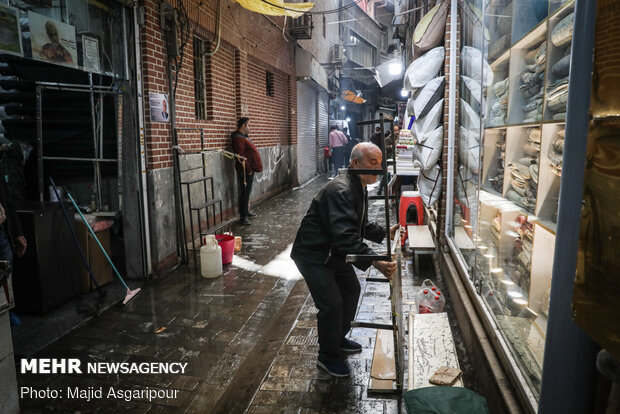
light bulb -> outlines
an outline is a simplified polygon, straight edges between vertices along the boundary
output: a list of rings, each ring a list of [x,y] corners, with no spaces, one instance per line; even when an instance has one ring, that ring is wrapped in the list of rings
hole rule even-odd
[[[345,110],[345,106],[343,104],[340,108],[341,110]]]
[[[351,120],[350,117],[347,117],[346,120],[348,122],[352,121]]]
[[[402,74],[403,67],[402,63],[399,62],[389,63],[389,74],[392,75],[399,75],[401,72]]]
[[[409,91],[403,88],[400,93],[401,93],[401,97],[408,97],[409,95]]]

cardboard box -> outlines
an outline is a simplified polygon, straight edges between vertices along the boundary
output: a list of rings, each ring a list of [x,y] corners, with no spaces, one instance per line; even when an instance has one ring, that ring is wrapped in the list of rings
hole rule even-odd
[[[79,217],[75,222],[76,231],[80,245],[93,271],[94,276],[100,286],[102,286],[110,282],[114,279],[113,271],[105,256],[85,225]],[[83,265],[80,275],[80,290],[83,294],[92,290],[96,287],[90,279],[88,271]],[[110,234],[108,229],[95,233],[99,241],[106,251],[111,258]]]

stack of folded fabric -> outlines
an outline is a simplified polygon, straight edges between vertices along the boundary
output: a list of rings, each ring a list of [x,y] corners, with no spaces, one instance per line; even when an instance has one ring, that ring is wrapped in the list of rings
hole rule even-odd
[[[548,87],[547,90],[546,100],[548,109],[553,112],[552,119],[555,120],[561,120],[566,119],[566,106],[567,104],[569,83],[568,77],[566,77],[558,80]]]
[[[499,243],[501,227],[501,216],[499,212],[498,212],[496,216],[492,219],[492,223],[491,230],[496,242]]]
[[[517,217],[515,230],[519,236],[515,239],[514,256],[515,271],[514,274],[514,281],[520,288],[526,292],[529,291],[531,261],[533,241],[533,226],[528,220],[527,216],[522,215]]]
[[[501,194],[503,190],[504,171],[505,165],[505,150],[506,146],[505,135],[505,131],[502,131],[502,134],[499,138],[496,144],[497,151],[496,152],[496,160],[497,172],[494,177],[489,178],[489,182],[494,190]]]
[[[533,179],[530,167],[533,163],[533,158],[526,157],[520,160],[512,162],[508,164],[508,169],[510,176],[510,180],[511,188],[507,191],[506,196],[507,198],[516,204],[532,212],[534,211],[536,200],[537,184]]]
[[[552,119],[557,120],[561,120],[566,119],[566,107],[568,95],[568,78],[570,67],[570,53],[574,22],[574,13],[570,13],[558,23],[551,33],[551,43],[558,48],[564,48],[564,56],[552,66],[552,72],[555,78],[552,84],[547,87],[547,91],[546,100],[548,109],[553,112]]]
[[[534,122],[542,120],[543,94],[543,84],[545,76],[545,70],[547,43],[543,42],[540,46],[530,51],[526,56],[527,67],[520,75],[521,83],[520,87],[525,103],[522,107],[524,118],[524,122]]]
[[[508,103],[508,93],[509,77],[503,80],[496,83],[492,86],[494,93],[496,97],[491,106],[490,117],[489,124],[492,126],[505,125],[506,121],[506,115]]]
[[[547,156],[552,172],[557,175],[561,177],[562,167],[563,154],[564,140],[565,130],[561,129],[557,134],[553,142],[548,151]]]

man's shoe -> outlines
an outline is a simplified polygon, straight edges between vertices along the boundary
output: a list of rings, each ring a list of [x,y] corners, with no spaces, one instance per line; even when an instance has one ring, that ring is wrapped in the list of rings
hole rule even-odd
[[[245,225],[250,225],[251,223],[248,218],[242,218],[244,219],[240,219],[240,224]]]
[[[249,218],[253,218],[257,217],[257,214],[256,214],[252,212],[248,212],[247,217]]]
[[[322,362],[319,358],[317,361],[317,366],[325,370],[331,375],[335,377],[346,377],[350,375],[350,370],[346,363],[342,361],[332,362]]]
[[[353,353],[354,352],[360,352],[362,349],[362,345],[354,341],[352,341],[346,338],[345,337],[341,343],[340,349],[345,352]]]

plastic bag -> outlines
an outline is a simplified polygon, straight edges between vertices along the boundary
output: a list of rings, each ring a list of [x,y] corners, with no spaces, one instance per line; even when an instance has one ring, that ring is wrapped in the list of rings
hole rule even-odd
[[[431,79],[435,78],[441,69],[444,63],[445,53],[444,47],[442,46],[433,49],[423,55],[411,63],[407,69],[404,79],[404,88],[408,90],[415,90],[425,86]]]
[[[483,59],[482,54],[479,49],[469,46],[464,46],[461,53],[461,59],[463,67],[463,75],[470,77],[479,82],[482,77],[482,71],[484,76],[484,86],[490,86],[493,82],[493,73],[491,68],[487,61]]]
[[[422,314],[425,313],[436,313],[443,312],[445,305],[445,297],[430,279],[426,279],[415,293],[415,299],[417,306],[418,313]]]
[[[437,163],[440,157],[443,144],[443,126],[440,127],[431,132],[431,133],[424,143],[418,143],[413,150],[413,158],[419,161],[422,169],[428,169]]]
[[[442,184],[442,172],[440,166],[436,164],[433,167],[427,170],[421,170],[418,179],[418,187],[425,205],[429,207],[436,203],[440,197]]]
[[[441,76],[431,80],[421,89],[417,93],[414,99],[414,113],[417,118],[422,118],[435,106],[437,102],[443,98],[445,87],[445,77]]]

